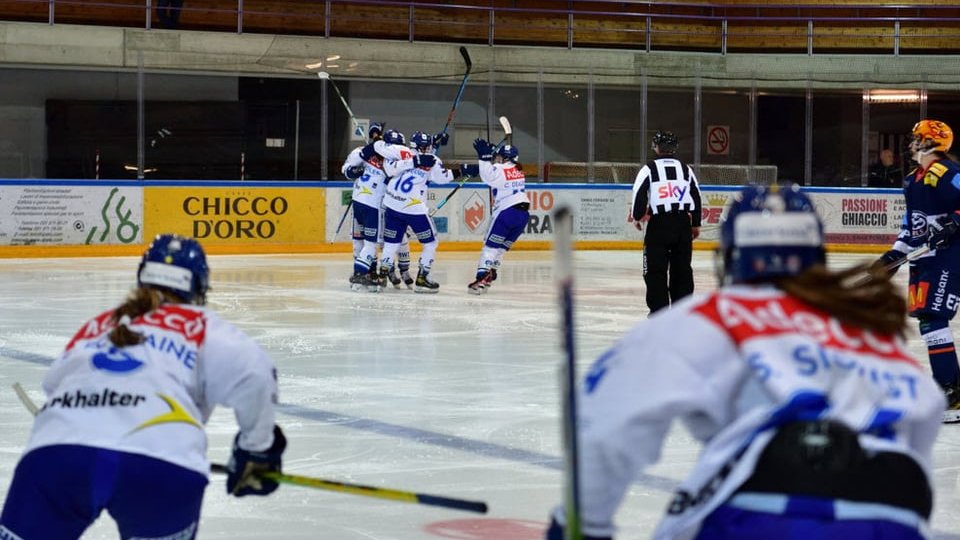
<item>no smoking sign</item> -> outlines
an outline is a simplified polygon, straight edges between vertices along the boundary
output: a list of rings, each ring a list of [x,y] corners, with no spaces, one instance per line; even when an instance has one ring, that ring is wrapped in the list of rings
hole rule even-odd
[[[707,153],[711,155],[729,155],[730,136],[729,126],[725,125],[714,125],[712,126],[707,126]]]

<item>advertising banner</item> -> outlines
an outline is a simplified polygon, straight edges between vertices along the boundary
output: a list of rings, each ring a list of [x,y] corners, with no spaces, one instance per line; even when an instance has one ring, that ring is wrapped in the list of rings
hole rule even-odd
[[[0,245],[19,246],[44,245],[142,244],[143,240],[142,191],[141,187],[72,185],[4,185],[0,191]]]
[[[266,244],[319,243],[323,241],[325,230],[325,189],[286,187],[146,187],[144,195],[144,213],[147,239],[160,232],[173,232],[193,237],[206,244]]]

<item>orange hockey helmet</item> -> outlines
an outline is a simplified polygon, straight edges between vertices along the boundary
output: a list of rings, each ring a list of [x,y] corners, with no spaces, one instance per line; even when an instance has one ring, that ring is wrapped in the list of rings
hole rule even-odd
[[[952,129],[945,123],[937,120],[925,119],[916,123],[912,130],[913,139],[911,144],[913,151],[927,154],[934,151],[947,152],[953,144],[953,134]]]

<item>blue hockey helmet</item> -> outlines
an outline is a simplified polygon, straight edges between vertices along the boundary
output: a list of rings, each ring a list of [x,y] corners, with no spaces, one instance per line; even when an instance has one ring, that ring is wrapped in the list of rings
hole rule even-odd
[[[505,161],[515,161],[518,157],[518,150],[514,145],[510,144],[505,144],[497,150],[496,155],[500,157]]]
[[[426,133],[417,130],[411,137],[410,142],[410,146],[422,152],[428,152],[431,150],[433,143],[433,137]]]
[[[749,186],[743,189],[731,203],[721,225],[720,252],[722,259],[722,282],[727,283],[738,283],[760,281],[799,274],[810,266],[825,263],[825,258],[823,225],[817,214],[811,201],[796,185],[774,186]]]
[[[373,122],[369,125],[368,134],[368,138],[372,140],[375,138],[375,134],[382,137],[384,130],[384,123],[380,122]]]
[[[396,130],[391,129],[386,131],[383,136],[383,139],[386,143],[391,144],[403,145],[405,143],[405,139],[404,135],[400,132]]]
[[[186,302],[201,305],[205,303],[205,297],[209,287],[209,272],[204,251],[196,240],[173,234],[157,235],[144,254],[138,270],[138,287],[149,286],[168,291]]]

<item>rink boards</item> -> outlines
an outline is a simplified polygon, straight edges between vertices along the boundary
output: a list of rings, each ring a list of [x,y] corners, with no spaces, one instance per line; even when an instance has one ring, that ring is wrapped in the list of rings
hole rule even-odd
[[[289,253],[344,252],[351,250],[349,208],[352,184],[345,182],[277,182],[0,180],[0,257],[129,255],[141,253],[144,243],[160,232],[175,232],[200,239],[211,253]],[[625,222],[633,193],[629,184],[527,184],[527,190],[531,203],[529,223],[515,249],[549,249],[554,234],[553,211],[561,205],[570,205],[575,215],[573,235],[579,249],[637,249],[642,247],[642,233]],[[878,251],[891,244],[898,230],[905,206],[900,190],[848,188],[806,188],[824,221],[829,248],[846,251]],[[433,215],[441,250],[478,250],[492,217],[490,190],[480,183],[467,183]],[[724,210],[738,186],[702,186],[703,224],[697,249],[715,248]],[[428,193],[427,207],[434,208],[452,191],[454,184],[432,188]]]

